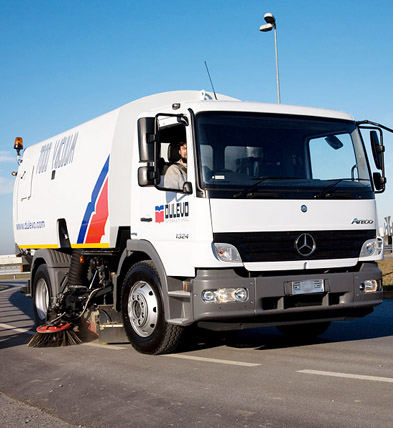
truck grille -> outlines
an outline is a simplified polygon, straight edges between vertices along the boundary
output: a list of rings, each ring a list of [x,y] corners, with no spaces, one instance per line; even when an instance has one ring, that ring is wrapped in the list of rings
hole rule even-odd
[[[366,240],[376,238],[376,230],[346,231],[339,231],[301,231],[279,232],[259,232],[237,233],[217,233],[213,234],[214,242],[221,243],[228,243],[234,245],[238,250],[244,263],[245,262],[287,261],[300,260],[313,260],[330,259],[353,258],[359,257],[362,245]],[[299,236],[304,233],[310,234],[314,239],[316,246],[314,253],[309,256],[305,257],[299,254],[295,246],[295,243]]]

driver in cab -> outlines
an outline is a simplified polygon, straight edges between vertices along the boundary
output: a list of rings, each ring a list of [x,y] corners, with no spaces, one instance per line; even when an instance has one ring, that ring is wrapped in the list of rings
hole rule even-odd
[[[180,142],[178,145],[178,149],[180,157],[178,161],[170,166],[166,172],[164,178],[164,184],[165,188],[172,189],[178,189],[183,190],[183,186],[187,179],[187,142]]]

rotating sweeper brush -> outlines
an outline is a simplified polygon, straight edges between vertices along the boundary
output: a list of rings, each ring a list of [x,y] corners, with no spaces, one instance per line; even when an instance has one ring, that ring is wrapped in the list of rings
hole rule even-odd
[[[61,322],[61,321],[53,325],[49,324],[44,325],[36,327],[36,333],[29,342],[28,345],[30,347],[54,347],[76,345],[82,343],[81,339],[78,336],[73,330],[72,325],[67,322]]]

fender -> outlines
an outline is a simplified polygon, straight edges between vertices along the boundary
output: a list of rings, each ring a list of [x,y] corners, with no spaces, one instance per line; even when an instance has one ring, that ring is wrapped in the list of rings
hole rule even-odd
[[[118,287],[117,280],[121,273],[125,261],[135,253],[143,253],[147,255],[149,259],[151,259],[155,266],[159,274],[161,286],[160,290],[162,302],[163,302],[166,321],[170,320],[170,309],[168,295],[168,282],[166,272],[163,263],[154,246],[149,241],[143,240],[133,240],[129,239],[127,242],[126,247],[121,256],[119,261],[117,273],[113,279],[114,285],[113,296],[116,307],[118,306],[117,303],[121,297],[118,293]]]
[[[31,277],[30,292],[32,293],[32,289],[34,281],[35,272],[39,265],[44,263],[47,265],[49,277],[51,282],[52,287],[56,294],[60,291],[60,285],[64,277],[70,268],[71,254],[57,250],[49,249],[40,249],[35,252],[33,257],[31,271]]]

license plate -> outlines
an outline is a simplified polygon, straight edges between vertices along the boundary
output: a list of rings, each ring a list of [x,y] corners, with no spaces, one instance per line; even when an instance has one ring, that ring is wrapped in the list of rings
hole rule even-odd
[[[324,292],[324,280],[320,279],[314,279],[316,280],[294,281],[292,283],[292,295],[303,294],[320,293]]]

